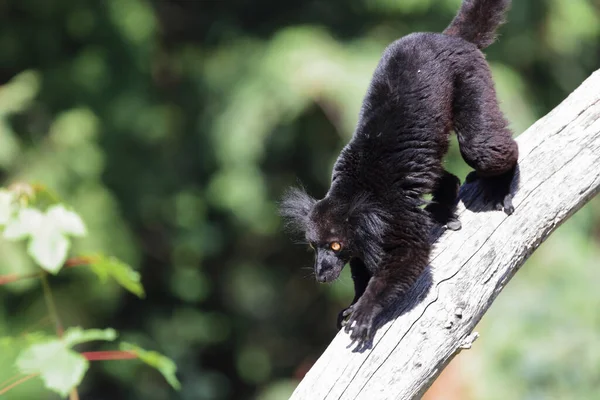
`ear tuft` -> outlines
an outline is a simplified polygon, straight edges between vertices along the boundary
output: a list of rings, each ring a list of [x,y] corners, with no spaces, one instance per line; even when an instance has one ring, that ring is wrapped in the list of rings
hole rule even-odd
[[[308,216],[317,201],[307,194],[303,188],[292,188],[287,191],[279,205],[280,214],[285,220],[285,224],[286,228],[296,231],[306,232],[308,221]]]

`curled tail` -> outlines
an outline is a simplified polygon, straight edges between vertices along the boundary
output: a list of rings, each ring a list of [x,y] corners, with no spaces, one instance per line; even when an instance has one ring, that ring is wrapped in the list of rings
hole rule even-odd
[[[463,0],[460,10],[449,26],[445,29],[443,33],[452,36],[456,36],[475,44],[478,48],[482,49],[492,44],[496,37],[495,31],[504,21],[504,16],[511,4],[511,0]]]

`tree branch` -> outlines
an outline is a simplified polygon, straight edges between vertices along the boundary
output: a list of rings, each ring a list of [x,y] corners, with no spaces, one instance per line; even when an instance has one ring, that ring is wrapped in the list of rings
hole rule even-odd
[[[458,352],[469,347],[477,335],[472,331],[501,290],[537,247],[562,223],[600,191],[600,71],[597,71],[552,112],[537,122],[518,138],[520,153],[519,167],[520,183],[514,199],[515,211],[511,216],[492,210],[482,202],[480,189],[477,183],[465,185],[461,188],[460,218],[463,228],[457,232],[445,232],[438,240],[431,258],[431,265],[411,291],[394,309],[377,332],[372,349],[362,352],[353,351],[347,334],[340,332],[305,377],[293,394],[292,399],[413,399],[421,396],[441,371]]]

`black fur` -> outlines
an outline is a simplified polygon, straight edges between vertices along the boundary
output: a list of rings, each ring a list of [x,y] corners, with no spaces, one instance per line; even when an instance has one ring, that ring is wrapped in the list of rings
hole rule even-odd
[[[342,151],[334,167],[331,186],[325,197],[318,201],[299,190],[292,191],[282,202],[282,214],[294,226],[303,231],[316,252],[315,271],[318,281],[325,282],[336,279],[345,264],[350,261],[356,294],[351,306],[341,312],[338,323],[350,331],[352,340],[367,341],[372,338],[373,322],[380,311],[410,288],[427,265],[431,246],[429,239],[431,229],[436,223],[445,224],[453,230],[461,227],[454,213],[460,181],[442,167],[442,159],[448,149],[449,132],[453,129],[457,132],[461,153],[466,162],[477,171],[471,178],[483,180],[494,202],[512,213],[511,197],[508,190],[518,158],[518,150],[499,108],[489,68],[479,48],[491,43],[496,28],[509,4],[508,0],[467,0],[445,34],[413,33],[391,44],[382,56],[364,100],[355,134]],[[432,203],[423,209],[423,194],[432,194]],[[337,252],[332,249],[331,242],[340,242],[343,248]]]
[[[461,7],[456,16],[447,29],[443,33],[449,35],[460,37],[476,45],[481,49],[485,48],[492,44],[496,38],[495,30],[504,22],[504,16],[507,10],[510,6],[511,0],[463,0]]]

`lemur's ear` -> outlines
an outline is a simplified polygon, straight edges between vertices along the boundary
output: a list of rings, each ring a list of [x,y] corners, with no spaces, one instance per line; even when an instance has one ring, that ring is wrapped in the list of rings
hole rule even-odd
[[[316,202],[316,200],[310,196],[302,189],[296,188],[292,188],[287,191],[280,203],[280,215],[285,218],[287,228],[297,231],[306,232],[308,221],[308,215],[312,209]]]
[[[368,265],[373,265],[379,263],[384,253],[382,246],[382,239],[389,226],[390,217],[388,213],[367,195],[359,195],[354,198],[348,211],[347,219],[353,234],[354,241],[362,253],[363,261]]]

